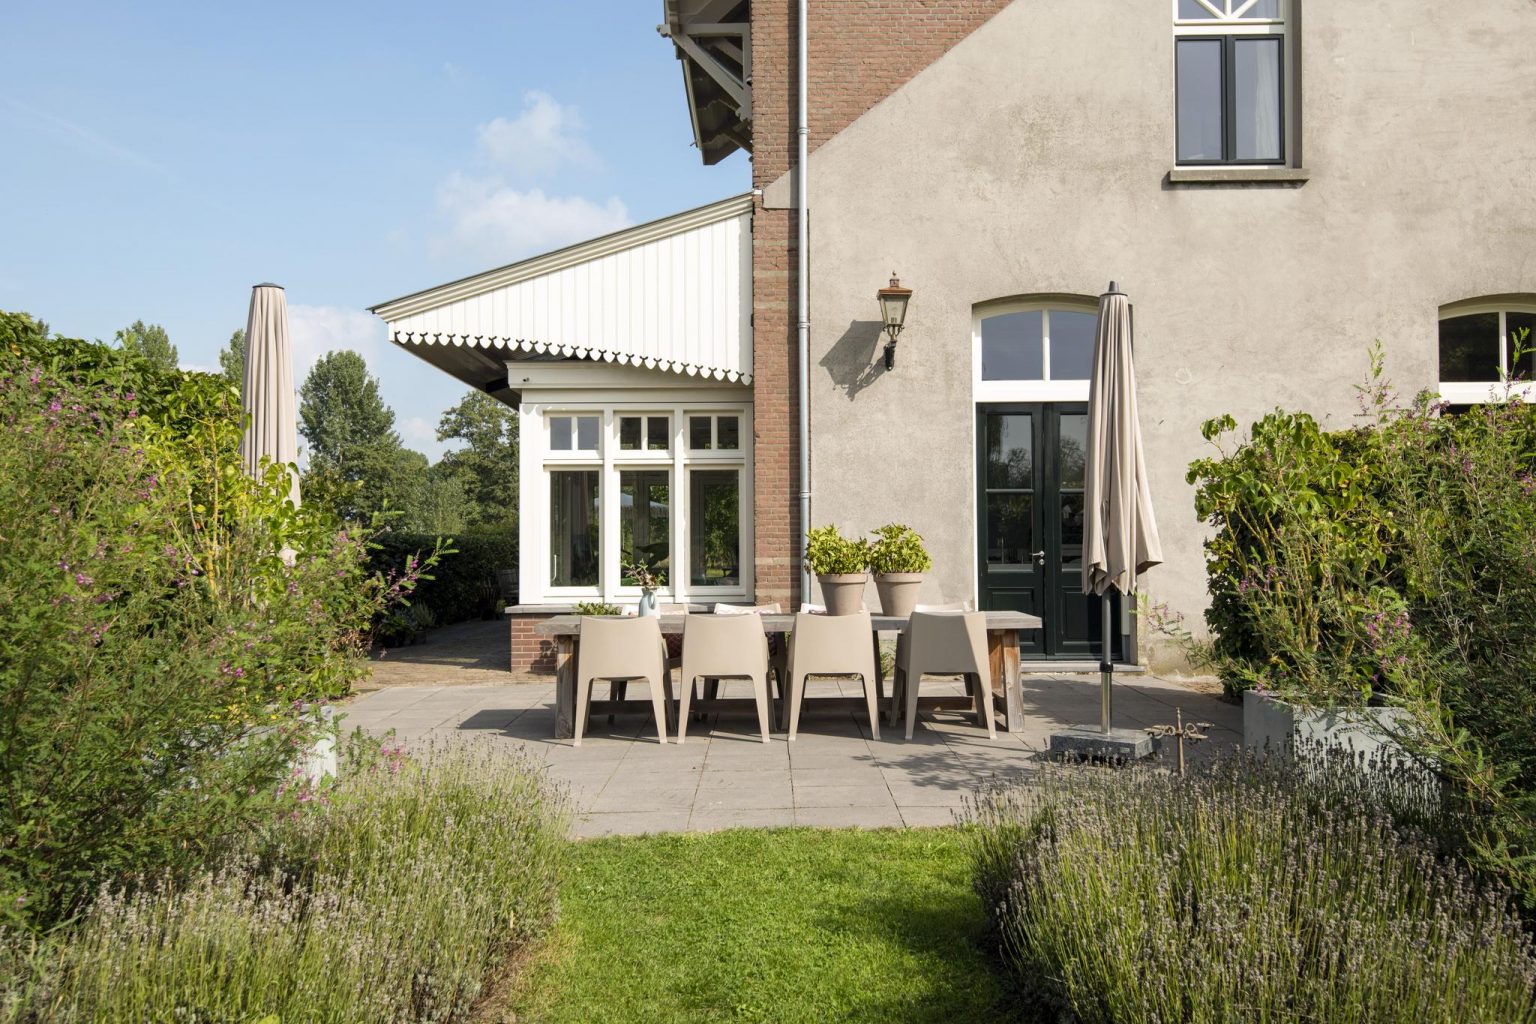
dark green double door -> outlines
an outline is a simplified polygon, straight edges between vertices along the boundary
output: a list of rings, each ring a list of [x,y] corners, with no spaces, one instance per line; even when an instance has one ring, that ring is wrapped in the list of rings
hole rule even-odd
[[[1041,616],[1044,629],[1021,634],[1020,653],[1025,658],[1098,659],[1101,622],[1099,599],[1082,595],[1085,459],[1087,443],[1087,407],[1080,403],[1036,403],[978,406],[978,526],[980,607],[986,610],[1017,610]],[[1117,635],[1111,650],[1119,657],[1122,644]]]

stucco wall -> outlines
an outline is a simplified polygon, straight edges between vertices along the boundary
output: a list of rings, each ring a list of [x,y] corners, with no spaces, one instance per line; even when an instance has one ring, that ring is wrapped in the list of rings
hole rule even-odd
[[[1166,182],[1173,151],[1171,3],[1115,0],[1018,0],[816,151],[811,158],[813,521],[863,529],[898,518],[926,535],[937,561],[927,600],[955,600],[975,593],[971,310],[980,301],[1039,293],[1097,294],[1114,278],[1135,301],[1141,413],[1166,563],[1147,575],[1145,589],[1198,622],[1204,599],[1201,540],[1184,471],[1203,450],[1200,421],[1227,411],[1245,423],[1275,405],[1311,411],[1338,427],[1352,422],[1372,339],[1387,344],[1390,375],[1409,393],[1436,380],[1438,305],[1475,295],[1536,292],[1536,66],[1529,57],[1536,16],[1533,0],[1485,0],[1459,5],[1381,0],[1306,3],[1300,38],[1303,156],[1313,178],[1302,187],[1173,187]],[[915,292],[894,373],[880,368],[874,293],[894,268]]]

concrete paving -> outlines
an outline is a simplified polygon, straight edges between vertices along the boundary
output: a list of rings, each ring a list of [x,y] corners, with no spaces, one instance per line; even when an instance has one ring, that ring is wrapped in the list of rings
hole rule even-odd
[[[950,824],[980,786],[992,779],[1028,780],[1043,767],[1051,731],[1098,720],[1098,680],[1095,676],[1026,677],[1024,685],[1026,725],[1017,735],[999,729],[995,740],[962,711],[924,712],[912,741],[882,723],[881,740],[872,740],[863,713],[817,708],[816,695],[859,694],[858,681],[811,680],[797,740],[790,744],[781,732],[762,744],[754,714],[714,714],[690,724],[685,744],[658,744],[647,701],[645,713],[595,717],[581,748],[554,738],[554,684],[392,685],[361,696],[345,709],[344,727],[393,734],[408,745],[450,737],[474,738],[523,750],[543,763],[550,778],[568,789],[578,816],[576,830],[580,836],[796,825],[827,827],[917,827]],[[1172,723],[1178,707],[1187,721],[1213,722],[1209,741],[1187,749],[1192,761],[1241,742],[1241,710],[1210,689],[1136,676],[1115,684],[1115,725],[1133,728]],[[722,696],[750,697],[747,683],[727,681]],[[924,683],[924,696],[944,694],[946,683]],[[634,683],[628,696],[644,700],[644,683]],[[436,677],[450,681],[463,670],[456,665]]]

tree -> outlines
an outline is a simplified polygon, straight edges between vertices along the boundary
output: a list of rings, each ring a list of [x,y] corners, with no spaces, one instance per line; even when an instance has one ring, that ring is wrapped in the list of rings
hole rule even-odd
[[[116,333],[116,339],[123,350],[136,355],[163,369],[173,370],[178,368],[178,354],[163,326],[156,324],[146,324],[141,320],[137,320],[130,326]]]
[[[516,411],[484,393],[472,392],[442,416],[437,431],[438,441],[459,440],[467,443],[464,449],[446,452],[438,466],[462,480],[470,504],[469,527],[485,529],[515,529],[517,521],[518,481],[518,423]]]
[[[309,447],[306,492],[313,477],[319,493],[330,495],[338,511],[348,519],[361,519],[383,508],[400,489],[395,481],[409,468],[402,465],[400,436],[394,429],[395,415],[381,398],[377,379],[369,373],[363,358],[353,351],[338,351],[323,356],[312,369],[300,390],[299,430]]]
[[[473,505],[466,493],[463,477],[447,469],[442,462],[430,467],[426,456],[412,449],[400,448],[387,486],[390,507],[400,509],[401,515],[394,525],[403,533],[451,535],[463,532],[473,512]]]
[[[247,349],[246,331],[238,328],[231,336],[227,345],[219,354],[219,362],[223,376],[234,386],[239,387],[243,385],[244,368]]]

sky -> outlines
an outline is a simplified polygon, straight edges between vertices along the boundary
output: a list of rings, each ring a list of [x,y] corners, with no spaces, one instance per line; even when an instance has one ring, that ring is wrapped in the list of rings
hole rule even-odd
[[[9,0],[4,4],[5,52],[0,74],[0,309],[28,311],[65,336],[105,340],[138,319],[165,326],[185,368],[213,369],[232,331],[245,325],[251,285],[271,280],[287,289],[297,385],[319,354],[342,348],[360,352],[378,378],[405,444],[438,458],[437,419],[466,392],[461,384],[388,343],[370,305],[749,189],[750,168],[742,153],[706,168],[693,145],[681,75],[671,44],[656,34],[663,0],[466,3],[70,3]]]

